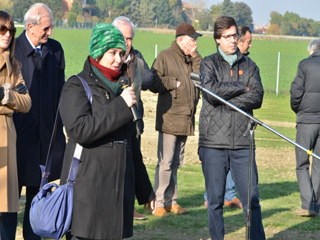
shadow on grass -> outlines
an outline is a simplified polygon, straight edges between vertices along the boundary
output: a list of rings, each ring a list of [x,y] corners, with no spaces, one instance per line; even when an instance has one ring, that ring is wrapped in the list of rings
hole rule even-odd
[[[287,196],[300,191],[299,190],[298,184],[296,181],[292,182],[286,181],[288,182],[263,183],[259,184],[260,200],[262,200],[273,199]]]
[[[148,239],[151,235],[153,239],[169,240],[174,239],[178,240],[205,239],[209,239],[208,218],[207,211],[203,205],[204,201],[202,192],[191,196],[178,198],[178,203],[183,207],[189,209],[189,214],[181,216],[176,216],[172,214],[166,218],[161,218],[150,215],[150,213],[140,210],[140,212],[147,214],[148,220],[144,222],[139,221],[135,221],[133,240],[144,239]],[[236,239],[244,239],[243,229],[245,226],[244,214],[241,209],[229,208],[225,207],[224,210],[224,216],[225,230],[226,234],[236,234],[239,238]],[[279,208],[263,211],[263,218],[270,218],[274,215],[283,212],[289,211],[289,208]],[[235,233],[242,228],[242,232]]]
[[[318,217],[308,218],[303,218],[306,220],[302,223],[301,223],[291,226],[291,227],[277,233],[273,235],[274,236],[268,239],[272,240],[289,240],[287,239],[294,240],[298,240],[302,239],[311,240],[318,240],[320,237],[320,220],[319,215]]]

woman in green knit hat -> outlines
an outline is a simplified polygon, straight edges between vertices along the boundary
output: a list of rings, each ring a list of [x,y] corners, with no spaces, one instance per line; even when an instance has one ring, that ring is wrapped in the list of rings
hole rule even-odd
[[[75,148],[77,142],[83,147],[74,187],[73,213],[71,231],[72,239],[109,239],[116,240],[131,237],[133,232],[134,185],[135,179],[129,139],[134,129],[133,117],[130,109],[135,103],[135,95],[131,86],[122,90],[118,80],[123,75],[121,68],[126,50],[126,44],[121,32],[110,24],[98,24],[93,30],[89,45],[90,54],[86,61],[82,72],[69,78],[62,91],[60,101],[60,114],[69,139],[66,149],[61,177],[61,184],[66,183]],[[88,100],[85,90],[78,76],[84,79],[89,86],[92,93],[92,104]]]

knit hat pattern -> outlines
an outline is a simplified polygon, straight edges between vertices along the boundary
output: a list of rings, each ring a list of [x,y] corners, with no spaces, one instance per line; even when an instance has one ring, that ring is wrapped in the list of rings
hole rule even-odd
[[[90,55],[93,59],[97,59],[99,57],[103,56],[109,49],[114,48],[118,48],[123,49],[125,53],[126,51],[126,43],[124,38],[120,31],[117,28],[110,24],[104,23],[100,23],[95,26],[95,27],[92,32],[89,44],[89,49]]]

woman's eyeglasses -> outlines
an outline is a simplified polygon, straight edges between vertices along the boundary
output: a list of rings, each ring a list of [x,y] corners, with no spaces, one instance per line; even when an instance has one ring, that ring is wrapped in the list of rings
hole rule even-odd
[[[0,33],[1,35],[5,35],[8,31],[10,32],[10,36],[12,37],[14,36],[16,32],[16,28],[14,27],[10,28],[6,27],[8,26],[2,25],[0,27]]]

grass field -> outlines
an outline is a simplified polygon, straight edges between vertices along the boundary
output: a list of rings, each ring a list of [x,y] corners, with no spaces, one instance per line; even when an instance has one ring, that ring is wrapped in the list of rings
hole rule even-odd
[[[268,239],[286,240],[319,239],[320,233],[320,217],[312,218],[303,218],[294,216],[294,211],[300,207],[299,191],[295,173],[295,164],[294,147],[262,127],[258,126],[255,132],[257,150],[256,156],[259,173],[259,184],[263,221],[266,233]],[[307,51],[308,40],[281,40],[277,41],[253,40],[253,45],[250,56],[259,66],[262,80],[266,94],[261,109],[255,111],[255,116],[262,121],[281,133],[294,140],[295,136],[295,114],[290,110],[289,91],[291,82],[295,76],[298,63],[308,56]],[[135,221],[133,239],[184,240],[209,239],[207,217],[207,212],[203,205],[204,181],[200,164],[197,154],[197,136],[188,138],[185,157],[185,164],[179,171],[179,203],[190,210],[190,214],[183,216],[171,216],[165,219],[155,217],[144,211],[142,206],[137,207],[140,212],[147,213],[148,221]],[[88,46],[91,30],[76,30],[54,29],[54,38],[61,42],[65,52],[66,64],[66,77],[81,71],[85,60],[88,54]],[[154,176],[155,166],[157,159],[156,154],[157,134],[154,130],[154,123],[156,96],[149,92],[143,92],[142,97],[145,104],[145,132],[142,137],[142,151],[152,183]],[[155,57],[155,45],[158,45],[158,52],[169,47],[174,38],[172,34],[145,32],[138,30],[134,39],[133,46],[142,52],[150,67]],[[241,210],[225,208],[224,212],[226,231],[226,240],[233,240],[244,239],[245,233],[243,214]],[[206,35],[198,39],[198,50],[203,57],[211,54],[216,51],[212,36]],[[281,62],[279,96],[275,96],[278,52],[281,52]],[[18,233],[21,237],[21,211]]]
[[[308,57],[307,47],[310,40],[287,40],[283,39],[278,41],[272,40],[257,40],[253,39],[253,46],[250,50],[250,57],[259,65],[263,85],[266,92],[275,93],[276,85],[277,73],[278,51],[281,54],[279,80],[279,93],[284,94],[289,94],[290,85],[295,76],[298,63],[304,58]],[[66,78],[81,71],[85,60],[89,53],[88,46],[92,30],[55,29],[54,30],[54,38],[61,43],[65,51],[66,67]],[[174,34],[157,33],[137,30],[133,43],[134,47],[142,52],[150,68],[155,57],[155,46],[157,45],[158,52],[169,47],[174,39]],[[198,52],[204,57],[216,52],[216,48],[211,34],[204,34],[203,37],[198,38]],[[19,28],[18,35],[23,29]]]

